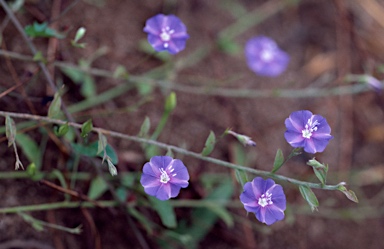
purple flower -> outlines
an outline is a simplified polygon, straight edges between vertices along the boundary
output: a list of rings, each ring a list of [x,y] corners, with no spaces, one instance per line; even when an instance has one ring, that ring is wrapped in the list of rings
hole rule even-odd
[[[319,115],[313,115],[310,111],[306,110],[300,110],[292,113],[285,121],[285,123],[287,130],[285,133],[285,138],[290,145],[296,148],[299,147],[304,147],[304,151],[311,153],[322,152],[333,137],[330,135],[331,129],[326,120],[326,119]]]
[[[178,195],[181,188],[186,188],[188,185],[189,175],[187,169],[181,161],[177,159],[173,159],[168,156],[154,156],[143,167],[143,173],[140,182],[144,188],[144,191],[149,195],[154,196],[160,200],[167,200]]]
[[[181,51],[185,48],[186,41],[189,37],[186,27],[177,16],[171,15],[158,14],[158,15],[148,19],[144,28],[144,32],[148,33],[148,41],[155,50],[159,52],[162,51],[167,51],[172,54],[175,54]]]
[[[243,204],[245,209],[249,212],[253,212],[258,220],[269,225],[284,218],[284,212],[286,208],[286,198],[282,186],[277,184],[271,179],[264,180],[264,179],[260,177],[255,177],[252,182],[247,182],[244,186],[244,192],[240,195],[240,199]]]
[[[249,68],[257,74],[262,76],[275,77],[281,74],[286,68],[288,64],[290,59],[288,54],[281,50],[277,45],[275,41],[267,37],[263,36],[258,36],[250,39],[247,43],[245,47],[245,54]]]

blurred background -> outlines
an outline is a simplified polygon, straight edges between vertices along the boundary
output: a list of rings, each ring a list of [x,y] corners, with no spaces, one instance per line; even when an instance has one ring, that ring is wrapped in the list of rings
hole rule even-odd
[[[282,182],[287,198],[286,219],[271,226],[258,222],[252,213],[247,215],[238,199],[241,189],[231,169],[175,153],[174,157],[183,160],[191,176],[189,187],[181,192],[174,205],[178,224],[173,229],[165,226],[157,213],[148,206],[138,179],[143,165],[149,159],[141,144],[115,137],[108,137],[108,142],[117,154],[119,178],[109,178],[107,167],[92,158],[81,156],[68,149],[65,141],[53,137],[48,131],[54,128],[46,124],[15,119],[19,132],[28,135],[27,139],[17,141],[20,159],[26,167],[29,163],[28,148],[34,147],[40,157],[40,171],[48,173],[44,179],[59,186],[63,184],[51,172],[62,171],[64,182],[71,182],[66,173],[77,172],[78,180],[72,186],[74,191],[89,196],[93,180],[103,175],[109,185],[125,191],[123,195],[135,208],[128,211],[121,208],[61,208],[25,213],[39,220],[71,228],[82,225],[82,233],[74,234],[45,226],[42,232],[20,215],[0,212],[0,248],[289,248],[383,248],[384,154],[384,101],[382,93],[361,82],[350,80],[350,75],[369,75],[383,80],[384,36],[384,1],[368,0],[268,0],[157,1],[89,0],[24,0],[26,1],[4,1],[13,7],[16,17],[22,26],[45,22],[65,38],[35,38],[30,40],[45,60],[50,75],[58,86],[66,85],[62,99],[77,124],[92,118],[93,126],[130,135],[137,135],[146,117],[151,121],[150,134],[161,121],[166,97],[174,90],[177,97],[177,104],[156,140],[200,153],[210,132],[214,132],[218,140],[211,157],[266,171],[271,171],[277,148],[287,157],[292,149],[284,138],[284,121],[293,111],[305,109],[326,118],[334,136],[324,152],[315,155],[317,160],[329,164],[328,184],[347,182],[347,187],[356,193],[360,203],[350,202],[341,192],[314,190],[320,203],[318,211],[312,212],[295,185]],[[46,115],[54,93],[37,63],[31,60],[33,54],[5,11],[0,7],[1,52],[0,57],[0,111]],[[12,147],[7,147],[5,127],[1,127],[0,148],[0,206],[4,208],[57,202],[67,198],[64,192],[14,170],[15,156]],[[152,53],[143,30],[146,20],[159,13],[174,14],[184,22],[190,36],[185,50],[174,56]],[[291,58],[288,68],[279,78],[258,77],[247,67],[243,50],[246,40],[258,35],[270,36]],[[306,181],[318,182],[306,161],[314,156],[305,153],[292,159],[279,170],[279,174]],[[251,137],[257,143],[256,147],[244,148],[231,136],[220,137],[227,128]],[[70,43],[79,27],[86,27],[86,33],[80,42],[86,43],[85,48],[76,48]],[[93,196],[101,201],[115,200],[116,193],[106,189]],[[201,199],[216,200],[218,208],[202,205]],[[97,141],[97,135],[91,135],[89,141]],[[154,149],[159,154],[166,154],[166,150]],[[182,200],[198,200],[191,204]]]

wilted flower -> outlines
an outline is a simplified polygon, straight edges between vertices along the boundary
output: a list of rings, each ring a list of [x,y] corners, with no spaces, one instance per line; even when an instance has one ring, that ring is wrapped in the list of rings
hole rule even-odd
[[[255,142],[249,137],[245,135],[239,134],[235,132],[231,131],[233,130],[229,130],[225,132],[228,134],[230,134],[237,138],[239,142],[245,146],[254,146],[252,147],[256,146],[256,142]]]
[[[187,169],[181,160],[173,159],[168,156],[154,156],[143,167],[143,173],[140,182],[144,188],[144,191],[149,195],[154,196],[160,200],[167,200],[178,195],[181,188],[186,188],[188,185],[189,175]]]
[[[296,148],[303,147],[305,152],[311,153],[322,152],[333,137],[330,135],[331,129],[326,120],[326,119],[319,115],[313,115],[310,111],[306,110],[302,110],[294,112],[285,120],[285,124],[287,129],[284,135],[287,142],[292,146]]]
[[[189,37],[186,27],[177,16],[171,15],[158,14],[158,15],[148,19],[144,28],[144,32],[148,33],[148,41],[155,50],[159,52],[162,51],[167,51],[172,54],[176,54],[185,48],[186,41]]]
[[[286,198],[282,186],[277,184],[271,179],[264,180],[264,179],[260,177],[255,177],[252,182],[247,182],[244,186],[244,192],[240,195],[240,199],[243,204],[245,209],[249,212],[254,213],[256,217],[259,221],[270,225],[277,221],[284,219],[284,212],[286,208]]]
[[[258,36],[250,39],[247,43],[245,47],[245,54],[249,68],[257,74],[270,77],[275,77],[281,74],[286,68],[288,64],[290,59],[288,54],[281,50],[277,45],[275,41],[267,37],[263,36]]]

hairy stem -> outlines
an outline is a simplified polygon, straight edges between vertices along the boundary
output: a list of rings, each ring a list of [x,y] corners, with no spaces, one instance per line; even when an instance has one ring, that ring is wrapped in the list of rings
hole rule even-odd
[[[323,185],[319,183],[314,183],[303,181],[298,180],[280,175],[265,171],[255,169],[235,164],[214,158],[210,157],[202,156],[201,154],[197,153],[175,146],[164,143],[159,142],[152,140],[124,134],[117,132],[112,131],[101,128],[97,128],[93,127],[92,131],[96,133],[101,133],[105,135],[118,138],[132,141],[140,143],[144,143],[154,145],[160,148],[167,150],[171,150],[178,153],[212,163],[218,165],[229,168],[241,170],[257,175],[271,178],[276,180],[288,182],[297,185],[301,185],[313,188],[329,190],[338,190],[340,184],[334,185]],[[55,124],[62,125],[68,123],[65,121],[59,120],[46,117],[28,114],[24,114],[9,112],[0,111],[0,116],[5,116],[7,115],[11,117],[18,118],[33,120]],[[82,124],[72,122],[68,122],[69,127],[70,126],[81,130]]]

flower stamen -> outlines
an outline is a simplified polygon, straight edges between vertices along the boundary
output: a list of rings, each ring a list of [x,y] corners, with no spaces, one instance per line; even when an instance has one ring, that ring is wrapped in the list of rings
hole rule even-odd
[[[266,205],[271,205],[273,204],[272,199],[272,193],[269,193],[268,191],[264,194],[262,194],[258,201],[258,204],[263,207],[268,206]]]
[[[311,117],[310,119],[308,119],[306,126],[305,124],[305,129],[302,130],[302,135],[303,137],[308,139],[311,138],[312,134],[312,132],[317,131],[318,127],[319,124],[320,126],[320,123],[316,120],[315,119],[314,123]]]
[[[166,171],[162,168],[160,168],[161,175],[160,178],[160,182],[162,183],[166,183],[171,180],[170,179],[170,178]]]

